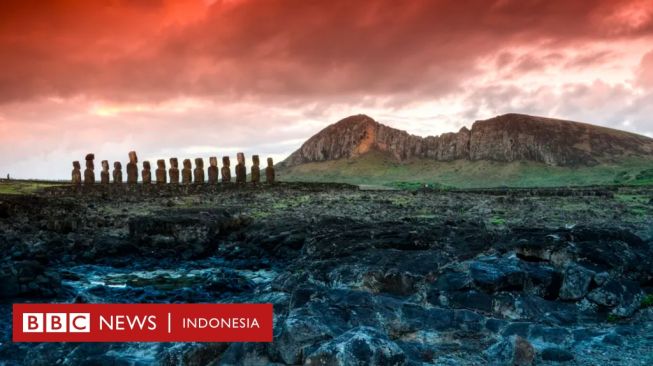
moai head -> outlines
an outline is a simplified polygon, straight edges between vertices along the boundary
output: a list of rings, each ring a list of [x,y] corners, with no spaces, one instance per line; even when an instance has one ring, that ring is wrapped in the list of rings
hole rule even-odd
[[[138,161],[138,159],[135,151],[130,151],[129,154],[129,159],[130,163],[137,163]]]
[[[245,158],[244,153],[240,152],[238,153],[237,154],[237,160],[238,164],[245,164]]]
[[[218,164],[217,157],[211,157],[209,158],[210,166],[213,167],[217,167]]]
[[[230,167],[230,160],[228,156],[223,156],[222,160],[223,162],[223,166],[226,167]]]
[[[201,158],[196,158],[195,161],[195,165],[197,169],[203,169],[203,159]]]
[[[102,170],[108,172],[109,170],[109,162],[107,160],[103,160],[101,161],[102,169]]]
[[[117,161],[115,162],[114,163],[114,169],[116,170],[120,170],[122,167],[121,162]]]
[[[74,169],[80,169],[81,167],[79,161],[73,161],[73,165]]]
[[[157,161],[157,168],[160,169],[165,169],[165,161],[164,159],[160,159],[158,160]]]
[[[269,167],[273,167],[274,163],[273,165],[273,159],[271,158],[267,158],[267,166]]]
[[[259,156],[257,155],[253,155],[252,157],[253,165],[255,166],[259,166],[260,162],[259,160]]]
[[[178,168],[178,159],[176,158],[170,158],[170,162],[171,168]]]
[[[183,161],[183,165],[184,169],[191,169],[192,167],[191,160],[189,159],[184,159]]]
[[[94,154],[90,153],[92,154],[87,154],[85,158],[86,162],[86,167],[90,169],[93,169],[94,167],[94,161],[93,163],[94,158]]]
[[[149,170],[151,169],[151,165],[150,165],[149,161],[143,161],[143,169],[145,170]]]

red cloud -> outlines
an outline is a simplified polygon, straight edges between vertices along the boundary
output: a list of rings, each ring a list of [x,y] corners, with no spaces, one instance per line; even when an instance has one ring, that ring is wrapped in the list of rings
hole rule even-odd
[[[77,95],[116,100],[159,101],[179,96],[260,97],[264,98],[335,97],[347,98],[353,95],[391,95],[401,93],[438,96],[456,89],[464,79],[474,74],[478,58],[507,48],[543,42],[551,47],[561,47],[584,41],[607,41],[651,34],[653,3],[634,0],[572,1],[560,0],[540,1],[506,0],[461,2],[457,1],[332,0],[323,2],[302,0],[218,1],[207,7],[202,1],[151,0],[147,1],[47,1],[7,0],[0,3],[0,102],[31,99],[46,96],[68,97]],[[546,60],[532,60],[521,72],[545,66]]]

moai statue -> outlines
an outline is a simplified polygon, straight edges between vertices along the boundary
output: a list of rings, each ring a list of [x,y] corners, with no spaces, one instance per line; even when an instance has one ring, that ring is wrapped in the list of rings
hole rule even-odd
[[[230,160],[228,156],[223,156],[222,160],[223,162],[223,166],[221,169],[222,182],[225,183],[231,183],[231,179]]]
[[[113,182],[116,183],[122,183],[123,179],[122,174],[122,166],[120,162],[117,161],[115,162],[114,163],[113,178]]]
[[[216,184],[218,181],[218,164],[217,157],[210,157],[209,159],[210,165],[208,169],[208,183],[211,184]]]
[[[182,184],[188,184],[192,183],[192,167],[191,160],[189,159],[185,159],[183,160],[182,179]]]
[[[87,154],[85,158],[86,162],[86,168],[84,172],[84,184],[94,184],[95,182],[94,165],[94,154]]]
[[[165,161],[164,159],[160,159],[158,160],[157,161],[157,168],[155,172],[156,178],[156,183],[159,184],[165,184],[167,180]]]
[[[82,182],[81,171],[81,167],[79,161],[73,161],[72,180],[72,184],[75,185],[80,185]]]
[[[267,158],[266,177],[266,181],[269,185],[275,182],[275,172],[274,168],[273,159],[271,158]]]
[[[205,179],[203,160],[202,158],[196,158],[195,161],[194,178],[194,182],[197,184],[203,184]]]
[[[138,161],[137,156],[135,151],[130,151],[129,154],[129,158],[130,162],[128,163],[126,168],[127,176],[127,183],[133,184],[137,183],[138,177],[138,170],[137,163]]]
[[[252,158],[253,165],[251,168],[251,182],[254,184],[258,184],[260,181],[260,170],[259,163],[260,165],[259,156],[257,155],[253,155]]]
[[[245,183],[246,181],[246,174],[245,157],[243,153],[239,152],[237,156],[236,175],[236,183]]]
[[[178,159],[176,158],[170,158],[170,162],[171,168],[169,169],[170,183],[174,184],[178,184],[179,182],[180,176],[178,166]]]
[[[108,184],[110,181],[109,164],[107,160],[102,160],[101,163],[102,168],[101,175],[101,183],[104,184]]]
[[[149,161],[143,161],[142,179],[142,183],[145,184],[151,184],[151,167]]]

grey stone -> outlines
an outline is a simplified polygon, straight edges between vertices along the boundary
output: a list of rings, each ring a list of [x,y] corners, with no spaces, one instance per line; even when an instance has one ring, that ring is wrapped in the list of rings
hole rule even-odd
[[[572,264],[567,266],[564,272],[562,285],[560,291],[560,299],[565,300],[578,300],[583,298],[588,292],[589,286],[594,275],[594,272],[581,266],[574,264]]]

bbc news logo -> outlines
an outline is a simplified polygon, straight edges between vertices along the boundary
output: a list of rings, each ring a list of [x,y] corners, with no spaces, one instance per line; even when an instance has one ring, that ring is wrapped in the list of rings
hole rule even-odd
[[[272,342],[273,325],[273,304],[13,304],[13,342]]]
[[[64,333],[68,332],[73,333],[90,333],[90,313],[22,313],[22,331],[25,333]]]

